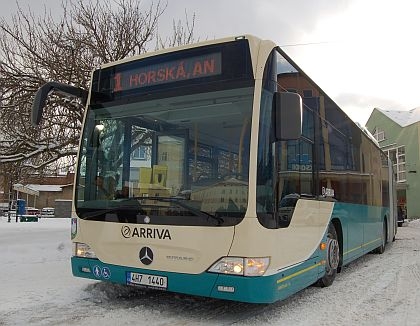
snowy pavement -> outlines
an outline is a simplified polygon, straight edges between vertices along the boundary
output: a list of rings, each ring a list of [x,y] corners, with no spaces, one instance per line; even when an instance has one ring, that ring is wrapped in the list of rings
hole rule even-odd
[[[256,305],[189,296],[157,291],[147,291],[136,288],[76,278],[71,275],[71,262],[70,219],[42,219],[37,223],[7,223],[6,219],[0,217],[0,325],[141,325],[420,325],[420,220],[410,222],[407,226],[398,228],[396,241],[388,245],[384,255],[370,254],[345,267],[332,286],[327,288],[310,287],[284,301],[268,305]]]

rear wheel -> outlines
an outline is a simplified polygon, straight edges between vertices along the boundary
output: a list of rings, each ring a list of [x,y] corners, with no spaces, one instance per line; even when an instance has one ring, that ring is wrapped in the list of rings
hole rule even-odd
[[[383,254],[385,250],[386,245],[387,233],[387,228],[386,221],[385,219],[383,223],[382,234],[382,241],[380,246],[373,251],[378,254]]]
[[[322,287],[326,287],[331,285],[336,277],[338,266],[339,266],[340,256],[339,244],[336,230],[333,224],[330,222],[327,235],[327,241],[325,269],[325,275],[317,281],[317,285]]]

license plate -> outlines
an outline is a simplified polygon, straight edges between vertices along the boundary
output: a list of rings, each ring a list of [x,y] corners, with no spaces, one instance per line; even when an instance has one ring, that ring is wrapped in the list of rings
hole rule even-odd
[[[127,275],[127,284],[132,285],[142,286],[152,288],[167,289],[167,277],[165,276],[161,276],[148,274],[144,274],[132,272],[128,272]]]

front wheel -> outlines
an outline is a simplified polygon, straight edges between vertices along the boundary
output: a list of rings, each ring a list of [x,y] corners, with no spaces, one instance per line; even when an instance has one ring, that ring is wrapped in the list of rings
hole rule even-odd
[[[338,239],[336,230],[333,224],[330,222],[328,229],[327,237],[327,241],[325,269],[325,275],[317,281],[317,285],[322,287],[326,287],[331,285],[336,277],[337,271],[339,265],[340,257],[340,252]]]

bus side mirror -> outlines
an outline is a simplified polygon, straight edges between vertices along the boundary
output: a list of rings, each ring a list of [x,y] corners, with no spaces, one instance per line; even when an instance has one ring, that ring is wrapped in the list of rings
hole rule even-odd
[[[301,137],[302,131],[302,100],[299,94],[288,92],[275,92],[273,100],[273,116],[275,135],[276,141],[297,139]]]
[[[77,87],[69,85],[56,82],[47,82],[37,90],[32,106],[32,114],[31,118],[33,127],[39,125],[42,115],[45,104],[50,92],[55,91],[65,95],[79,98],[82,100],[84,105],[85,105],[88,95],[87,91]]]

